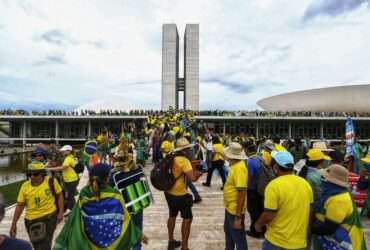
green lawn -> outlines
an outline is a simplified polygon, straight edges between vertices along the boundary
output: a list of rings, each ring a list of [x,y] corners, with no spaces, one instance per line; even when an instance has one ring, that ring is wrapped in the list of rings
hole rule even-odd
[[[3,194],[5,202],[5,206],[9,206],[15,203],[16,203],[17,196],[21,186],[24,181],[19,181],[21,182],[17,182],[1,187],[0,188],[0,192]]]

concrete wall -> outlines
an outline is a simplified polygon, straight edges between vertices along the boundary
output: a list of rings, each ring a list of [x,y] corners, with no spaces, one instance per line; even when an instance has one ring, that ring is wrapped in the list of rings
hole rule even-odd
[[[311,111],[334,112],[370,112],[370,85],[353,85],[351,86],[346,86],[326,88],[302,91],[294,92],[275,96],[263,99],[258,101],[258,105],[264,109],[270,111]]]
[[[184,50],[184,61],[185,65],[184,69],[185,87],[185,91],[184,98],[185,108],[189,110],[199,110],[199,24],[186,24],[184,43],[185,41]]]
[[[176,81],[178,77],[179,65],[179,38],[177,28],[175,24],[163,24],[162,41],[162,101],[161,106],[162,110],[168,110],[170,106],[177,109],[178,97],[176,87]]]

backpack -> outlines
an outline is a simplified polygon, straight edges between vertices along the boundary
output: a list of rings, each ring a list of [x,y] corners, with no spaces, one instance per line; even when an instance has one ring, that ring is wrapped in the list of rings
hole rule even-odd
[[[258,193],[262,196],[264,196],[265,189],[269,182],[275,178],[276,176],[275,172],[274,172],[272,167],[269,167],[265,165],[260,157],[257,157],[258,161],[259,159],[260,166],[261,168],[256,180],[257,190]]]
[[[79,161],[76,165],[75,164],[74,171],[78,174],[80,174],[84,172],[85,166],[82,162]]]
[[[57,195],[56,192],[54,184],[55,180],[56,181],[54,177],[49,177],[48,184],[52,194],[54,197],[55,201],[55,205],[57,209],[57,213],[58,213],[60,208],[59,208]],[[64,194],[63,189],[61,194],[64,196]]]
[[[172,172],[173,165],[175,156],[178,156],[174,154],[170,154],[165,157],[165,158],[161,159],[158,163],[156,163],[150,174],[150,179],[153,186],[157,189],[161,191],[169,191],[175,184],[177,180],[181,178],[183,175],[182,173],[179,177],[175,178]]]

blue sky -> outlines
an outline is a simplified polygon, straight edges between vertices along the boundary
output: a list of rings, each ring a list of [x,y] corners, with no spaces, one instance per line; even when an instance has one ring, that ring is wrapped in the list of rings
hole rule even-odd
[[[0,93],[1,107],[31,106],[36,104],[46,107],[53,105],[71,107],[156,108],[160,108],[161,80],[161,32],[163,23],[176,23],[182,38],[186,23],[200,23],[200,96],[202,109],[255,109],[257,100],[273,95],[291,91],[330,86],[370,83],[370,21],[369,0],[226,0],[222,1],[214,0],[137,0],[133,1],[121,0],[62,0],[0,0]]]

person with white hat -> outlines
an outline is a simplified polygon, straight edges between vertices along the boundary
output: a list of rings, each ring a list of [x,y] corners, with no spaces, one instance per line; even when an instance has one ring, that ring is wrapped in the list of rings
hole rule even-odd
[[[278,177],[269,182],[265,190],[264,211],[255,224],[255,228],[257,232],[262,232],[264,227],[266,226],[265,240],[262,247],[263,250],[281,249],[306,249],[307,245],[307,236],[310,217],[310,208],[313,201],[313,192],[311,186],[302,178],[293,174],[294,162],[293,156],[287,151],[271,152],[272,160],[272,164]]]
[[[77,186],[79,182],[79,178],[77,173],[76,173],[74,169],[76,165],[76,163],[75,159],[73,155],[73,149],[71,145],[64,145],[60,150],[64,157],[64,160],[62,166],[47,169],[50,171],[61,172],[62,172],[62,177],[66,193],[66,203],[65,205],[66,209],[72,210],[72,209],[75,204],[75,196],[77,192]]]
[[[192,211],[193,197],[187,192],[186,185],[186,179],[193,182],[197,181],[202,174],[200,171],[194,170],[188,156],[193,145],[185,138],[179,138],[175,144],[175,148],[173,151],[174,156],[172,172],[176,180],[175,184],[170,190],[165,192],[165,196],[169,210],[169,216],[167,226],[169,239],[168,246],[168,250],[176,249],[181,246],[181,250],[188,250],[188,241],[190,234],[191,225],[193,217]],[[176,224],[176,219],[179,212],[183,220],[181,229],[182,235],[182,242],[174,240],[174,232]]]
[[[317,202],[315,202],[314,209],[316,221],[311,226],[311,233],[315,235],[315,245],[319,247],[319,249],[338,249],[338,246],[346,246],[346,248],[339,248],[342,249],[346,249],[361,250],[366,249],[366,244],[363,229],[358,211],[352,199],[351,194],[349,191],[349,180],[348,182],[349,171],[344,167],[338,164],[334,164],[320,171],[323,179],[322,182],[322,188],[323,190],[321,199]]]
[[[223,191],[225,212],[224,228],[225,236],[225,250],[235,250],[235,246],[237,250],[243,250],[248,249],[247,244],[246,234],[244,221],[245,219],[245,214],[247,206],[246,201],[248,178],[248,170],[245,162],[246,156],[242,145],[236,142],[232,142],[224,151],[224,157],[229,163],[230,168],[228,176],[225,183]]]

